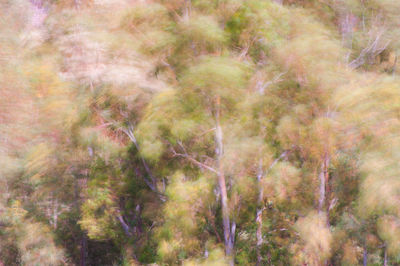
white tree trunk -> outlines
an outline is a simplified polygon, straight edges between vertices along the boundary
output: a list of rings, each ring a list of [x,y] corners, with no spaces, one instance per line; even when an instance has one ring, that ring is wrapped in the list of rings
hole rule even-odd
[[[262,235],[262,223],[263,208],[264,210],[263,203],[263,187],[261,183],[263,175],[262,165],[262,161],[260,158],[259,165],[258,173],[257,175],[257,179],[259,187],[259,193],[257,202],[258,208],[257,206],[256,220],[257,226],[256,235],[257,241],[256,245],[257,253],[257,261],[256,266],[262,265],[261,247],[262,245],[263,240]]]
[[[320,185],[319,190],[319,196],[318,211],[320,214],[323,210],[324,212],[324,207],[327,206],[326,211],[329,212],[329,207],[326,202],[327,200],[327,193],[329,178],[328,167],[329,169],[329,156],[325,155],[321,165],[319,176]]]
[[[227,256],[231,257],[233,252],[234,242],[232,232],[234,234],[235,228],[231,231],[227,193],[226,184],[223,166],[222,160],[223,152],[223,136],[221,127],[220,122],[220,99],[218,95],[216,106],[216,112],[215,116],[216,124],[215,136],[216,146],[216,153],[218,168],[218,181],[221,198],[222,213],[223,225],[224,236],[225,252]],[[231,265],[233,265],[233,258],[231,258]]]

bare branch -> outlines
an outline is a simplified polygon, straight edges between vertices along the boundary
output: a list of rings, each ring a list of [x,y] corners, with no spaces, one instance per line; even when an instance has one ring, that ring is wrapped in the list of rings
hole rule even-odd
[[[144,167],[146,172],[150,178],[150,182],[146,177],[142,176],[145,182],[151,190],[159,195],[161,200],[164,201],[166,200],[165,195],[164,195],[158,191],[156,184],[156,179],[153,174],[144,158],[140,156],[140,158]],[[129,124],[127,128],[120,128],[121,131],[125,133],[134,144],[138,152],[140,151],[139,146],[133,132],[134,132],[134,130],[133,125]]]
[[[198,166],[198,167],[206,169],[216,174],[219,174],[219,172],[213,168],[205,164],[198,161],[191,156],[186,153],[177,153],[173,147],[171,147],[171,150],[175,158],[176,157],[182,157],[187,159],[191,162]]]
[[[383,46],[379,46],[381,38],[384,34],[384,30],[381,30],[372,42],[370,41],[368,45],[363,49],[358,57],[348,64],[353,69],[355,69],[361,66],[365,63],[367,57],[377,56],[378,55],[384,51],[390,43],[390,41],[387,41]]]
[[[288,150],[286,151],[285,151],[276,159],[275,159],[267,170],[266,173],[268,173],[281,159],[287,156],[290,151]]]
[[[274,232],[281,231],[281,232],[284,231],[288,231],[288,229],[286,228],[281,228],[279,229],[275,229],[268,232],[266,233],[270,234]]]
[[[197,136],[198,138],[203,136],[204,135],[205,135],[210,132],[216,130],[215,126],[214,128],[212,128],[208,130],[204,131],[204,132]]]
[[[283,72],[279,74],[272,79],[272,80],[265,83],[259,86],[258,90],[260,94],[264,94],[265,89],[266,89],[270,86],[272,85],[280,82],[284,80],[280,78],[288,72]]]
[[[131,229],[129,225],[124,221],[123,217],[120,212],[121,211],[117,210],[117,217],[116,217],[120,223],[122,227],[123,228],[126,235],[130,237],[131,235],[132,237]]]

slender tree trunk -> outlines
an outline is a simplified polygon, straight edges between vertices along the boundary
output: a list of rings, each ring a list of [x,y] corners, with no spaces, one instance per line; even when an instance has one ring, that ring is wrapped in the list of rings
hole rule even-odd
[[[392,76],[395,76],[396,75],[396,71],[397,59],[398,58],[396,54],[395,56],[394,65],[393,64],[392,71]]]
[[[80,258],[79,265],[81,266],[85,266],[87,265],[86,261],[87,255],[87,241],[85,232],[82,232],[82,234],[80,238]],[[81,199],[79,182],[78,177],[75,176],[74,192],[75,195],[74,206],[78,211],[80,214],[80,199]]]
[[[264,174],[266,174],[283,158],[287,156],[288,152],[289,151],[284,151],[278,158],[274,160],[267,170],[264,172],[263,170],[262,159],[259,160],[259,167],[257,175],[257,179],[259,187],[259,191],[257,203],[258,207],[257,206],[256,219],[257,226],[256,235],[257,240],[256,247],[257,257],[257,261],[256,266],[262,265],[262,261],[261,250],[263,240],[262,235],[262,223],[263,225],[262,217],[264,208],[263,203],[264,194],[263,187],[261,183]]]
[[[165,202],[166,201],[166,197],[161,193],[159,191],[157,187],[157,182],[149,166],[144,158],[140,156],[140,158],[147,174],[149,176],[150,180],[145,176],[143,176],[143,179],[150,189],[158,195],[161,201]],[[122,129],[122,130],[130,139],[134,144],[136,148],[138,153],[140,153],[140,148],[138,143],[134,134],[133,125],[128,125],[130,126],[126,129]]]
[[[234,256],[233,255],[234,246],[235,236],[236,227],[236,223],[233,218],[231,224],[230,228],[231,230],[230,229],[229,244],[229,249],[231,252],[232,260],[230,261],[231,265],[234,265],[233,260]]]
[[[191,0],[185,0],[185,7],[183,16],[186,21],[188,21],[190,16],[191,10]]]
[[[258,266],[262,265],[261,247],[263,242],[262,235],[262,225],[263,205],[263,187],[261,183],[263,174],[262,167],[262,160],[260,159],[259,163],[259,167],[257,177],[257,179],[259,187],[259,193],[257,203],[258,206],[256,216],[257,229],[256,234],[257,241],[256,245],[257,257],[257,261],[256,265]]]
[[[328,195],[330,191],[329,190],[329,171],[328,173],[329,164],[330,160],[328,155],[326,154],[321,165],[321,167],[319,175],[320,184],[319,193],[319,197],[318,212],[320,213],[324,210],[324,206],[326,206],[327,217],[329,218],[329,205],[327,202]]]
[[[89,169],[87,169],[85,177],[83,178],[84,182],[79,182],[79,180],[75,175],[75,199],[74,206],[78,211],[79,214],[81,214],[81,208],[82,200],[84,197],[82,191],[86,190],[85,189],[85,184],[87,184],[87,180],[89,179]],[[82,231],[82,233],[80,243],[80,261],[79,265],[84,266],[88,265],[87,259],[88,257],[88,250],[87,245],[88,239],[85,231]],[[93,158],[93,150],[90,146],[88,150],[90,158]]]
[[[364,244],[363,253],[363,266],[367,266],[368,256],[366,244]]]
[[[120,223],[124,231],[126,236],[129,237],[131,237],[131,228],[129,226],[124,220],[121,214],[119,212],[117,215],[117,219]]]
[[[54,229],[57,229],[58,215],[59,214],[58,211],[58,203],[57,199],[54,199],[53,202],[53,225]]]
[[[347,48],[351,49],[353,45],[353,29],[357,22],[356,18],[351,11],[345,10],[339,15],[339,21],[341,30],[342,40],[342,45]],[[350,59],[351,52],[346,53],[346,62],[349,62],[349,57]]]
[[[227,256],[232,256],[233,250],[233,241],[231,233],[230,224],[229,213],[227,192],[224,171],[222,162],[223,150],[223,136],[221,127],[220,122],[220,98],[218,95],[216,105],[216,112],[215,116],[216,124],[215,136],[216,146],[216,152],[218,168],[218,181],[221,198],[222,213],[223,225],[224,236],[225,252]],[[233,259],[231,263],[233,266]]]
[[[384,266],[386,266],[388,265],[387,251],[387,247],[385,243],[384,250],[384,264],[383,262]]]
[[[86,234],[83,234],[81,240],[80,257],[80,266],[86,266],[87,264],[87,239]]]
[[[320,186],[319,189],[319,198],[318,211],[319,213],[322,212],[325,201],[326,193],[326,188],[324,170],[324,163],[322,163],[321,168],[319,175]]]
[[[80,241],[80,260],[79,265],[82,266],[86,266],[87,264],[86,257],[87,259],[87,239],[86,234],[83,230],[82,233]],[[80,201],[81,199],[79,182],[77,177],[75,177],[75,197],[74,206],[78,211],[80,214]]]

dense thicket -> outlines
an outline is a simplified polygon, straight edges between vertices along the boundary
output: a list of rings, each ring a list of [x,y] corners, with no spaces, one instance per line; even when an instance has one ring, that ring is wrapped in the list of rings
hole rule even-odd
[[[397,56],[400,51],[400,2],[395,0],[36,0],[2,0],[0,4],[0,222],[0,265],[248,265],[400,265],[400,136],[400,83]]]

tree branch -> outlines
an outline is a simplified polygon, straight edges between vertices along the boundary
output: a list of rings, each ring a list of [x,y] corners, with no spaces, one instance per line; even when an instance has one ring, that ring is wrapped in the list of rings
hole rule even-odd
[[[191,156],[186,153],[177,153],[173,147],[171,145],[171,150],[173,154],[174,157],[182,157],[187,159],[191,162],[198,166],[198,167],[206,169],[216,174],[219,174],[219,172],[213,168],[205,164],[198,161]]]
[[[262,85],[259,86],[258,90],[260,94],[264,94],[265,89],[274,84],[278,83],[282,81],[281,77],[287,73],[288,72],[283,72],[281,73],[276,76],[270,81],[267,82]]]
[[[267,170],[266,173],[270,172],[273,167],[283,158],[287,156],[290,151],[291,150],[286,150],[288,151],[284,151],[279,157],[274,160]]]
[[[363,65],[367,56],[376,56],[383,52],[387,47],[391,41],[387,41],[383,46],[384,47],[379,47],[379,43],[384,32],[382,29],[377,35],[373,42],[370,41],[368,45],[363,49],[358,57],[348,64],[353,69],[355,69]]]
[[[144,167],[146,172],[150,178],[150,182],[146,177],[142,176],[145,182],[152,191],[158,194],[163,202],[166,201],[165,195],[164,195],[158,191],[156,184],[156,180],[150,169],[150,168],[145,160],[141,155],[140,158]],[[121,126],[120,130],[125,133],[134,144],[139,153],[140,149],[136,139],[133,132],[134,131],[133,127],[130,123],[127,128],[122,128]]]

